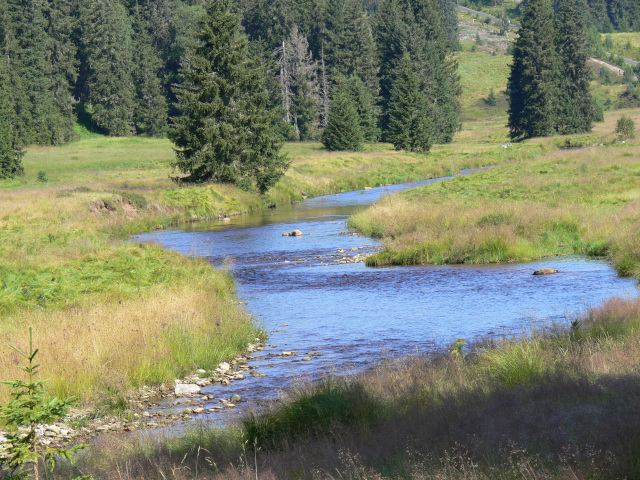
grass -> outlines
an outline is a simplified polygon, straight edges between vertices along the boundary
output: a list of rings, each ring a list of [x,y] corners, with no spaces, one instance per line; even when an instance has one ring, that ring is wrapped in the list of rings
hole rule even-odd
[[[246,417],[241,425],[224,429],[200,426],[182,439],[136,440],[104,439],[81,461],[78,472],[91,473],[102,479],[156,479],[323,478],[366,478],[457,479],[534,478],[538,479],[637,478],[640,473],[637,430],[640,426],[640,385],[637,374],[640,363],[640,300],[612,299],[578,317],[567,330],[553,325],[524,333],[521,337],[476,342],[464,357],[449,353],[428,357],[411,357],[385,364],[349,379],[328,379],[319,385],[291,390],[282,400],[265,411]]]
[[[177,188],[170,180],[173,151],[168,140],[141,138],[109,138],[80,130],[79,140],[59,147],[30,147],[24,156],[25,177],[0,183],[0,369],[3,379],[15,377],[10,344],[22,346],[28,326],[33,326],[37,345],[43,350],[42,378],[51,378],[50,392],[57,395],[79,395],[84,403],[94,403],[105,391],[119,395],[140,385],[169,381],[193,368],[208,368],[239,351],[260,332],[234,301],[234,287],[226,272],[213,271],[204,261],[184,258],[154,245],[125,242],[133,234],[184,222],[242,213],[321,194],[448,175],[466,168],[490,165],[532,155],[538,147],[520,146],[506,152],[498,145],[506,140],[502,126],[491,118],[494,112],[460,132],[455,144],[434,147],[429,157],[394,150],[387,144],[368,145],[363,152],[326,152],[319,143],[288,143],[283,148],[293,163],[284,179],[264,197],[227,185],[215,184]],[[460,56],[463,78],[471,78],[469,62],[476,66],[490,55],[482,52]],[[39,171],[44,171],[48,182],[38,181]],[[7,399],[1,391],[0,401]]]
[[[623,33],[617,33],[601,34],[601,40],[604,48],[612,54],[617,55],[637,61],[640,60],[640,32],[625,32]],[[607,36],[610,36],[613,42],[613,47],[610,51],[604,47],[604,43]]]
[[[606,122],[597,126],[593,133],[582,136],[535,139],[518,146],[536,147],[538,151],[493,168],[443,183],[432,184],[398,195],[385,198],[374,206],[350,219],[350,226],[365,234],[383,239],[384,250],[366,260],[369,265],[403,264],[482,263],[522,261],[548,256],[572,254],[607,255],[622,275],[640,275],[640,258],[637,254],[638,217],[640,210],[640,171],[635,160],[640,154],[640,143],[634,142],[619,143],[611,133],[621,112],[608,115]],[[596,145],[580,149],[557,149],[568,142],[569,147],[577,144]],[[625,112],[638,120],[640,111],[634,110]]]

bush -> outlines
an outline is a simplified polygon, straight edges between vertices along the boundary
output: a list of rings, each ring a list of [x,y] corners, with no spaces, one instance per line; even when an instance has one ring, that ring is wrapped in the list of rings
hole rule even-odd
[[[497,104],[497,98],[493,89],[491,89],[489,94],[487,98],[484,100],[487,106],[496,106]]]
[[[614,133],[618,134],[621,139],[631,138],[635,138],[635,123],[633,119],[624,115],[618,119]]]
[[[45,171],[39,171],[37,175],[37,181],[41,183],[45,183],[49,181],[48,180],[47,175]]]

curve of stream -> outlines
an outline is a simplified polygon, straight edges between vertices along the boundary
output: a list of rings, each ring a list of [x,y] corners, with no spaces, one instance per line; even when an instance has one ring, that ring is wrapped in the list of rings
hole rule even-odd
[[[152,240],[185,255],[205,257],[214,267],[233,262],[232,273],[236,279],[240,298],[269,334],[270,347],[255,353],[250,365],[266,377],[249,377],[225,387],[218,384],[203,388],[203,393],[219,399],[238,394],[251,406],[276,397],[279,390],[302,380],[314,380],[328,373],[349,374],[371,367],[383,359],[440,349],[456,339],[517,333],[540,321],[567,322],[581,312],[612,296],[636,296],[638,292],[635,279],[620,278],[606,261],[577,257],[552,258],[530,263],[481,266],[426,266],[367,268],[361,260],[362,255],[379,249],[379,241],[353,234],[346,229],[347,218],[387,194],[452,177],[318,197],[299,204],[232,218],[230,222],[197,223],[136,236],[136,240]],[[532,271],[543,267],[554,267],[561,271],[557,275],[533,276]],[[298,237],[284,237],[281,233],[299,228],[305,235]],[[210,414],[207,419],[228,419],[224,414]],[[282,351],[296,351],[298,355],[282,357]]]

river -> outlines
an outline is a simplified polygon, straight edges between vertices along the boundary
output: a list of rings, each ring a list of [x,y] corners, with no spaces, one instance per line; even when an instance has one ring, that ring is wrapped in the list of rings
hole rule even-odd
[[[239,393],[251,406],[276,396],[279,390],[301,380],[314,380],[329,373],[350,374],[369,368],[384,359],[441,349],[459,337],[471,340],[478,337],[520,333],[542,322],[567,323],[578,314],[612,296],[637,296],[637,280],[619,277],[606,261],[577,257],[552,258],[530,263],[478,266],[425,266],[369,268],[362,262],[353,262],[353,257],[379,249],[379,241],[353,234],[346,229],[347,217],[373,203],[382,196],[427,183],[452,178],[446,178],[318,197],[298,204],[232,218],[230,222],[195,223],[136,236],[137,240],[152,240],[188,256],[204,257],[215,267],[232,264],[231,271],[237,281],[239,297],[269,335],[269,347],[257,353],[250,366],[267,375],[235,382],[227,387],[217,385],[204,388],[204,393],[224,398]],[[535,277],[531,272],[543,267],[555,267],[561,273]],[[285,238],[281,233],[299,228],[305,235]],[[281,351],[296,351],[298,355],[281,357]],[[222,418],[218,413],[210,418]]]

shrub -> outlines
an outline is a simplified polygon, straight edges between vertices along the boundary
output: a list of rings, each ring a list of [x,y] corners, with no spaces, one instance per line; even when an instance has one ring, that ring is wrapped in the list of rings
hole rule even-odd
[[[631,138],[635,138],[635,123],[633,119],[624,115],[618,119],[614,133],[618,134],[621,139]]]

